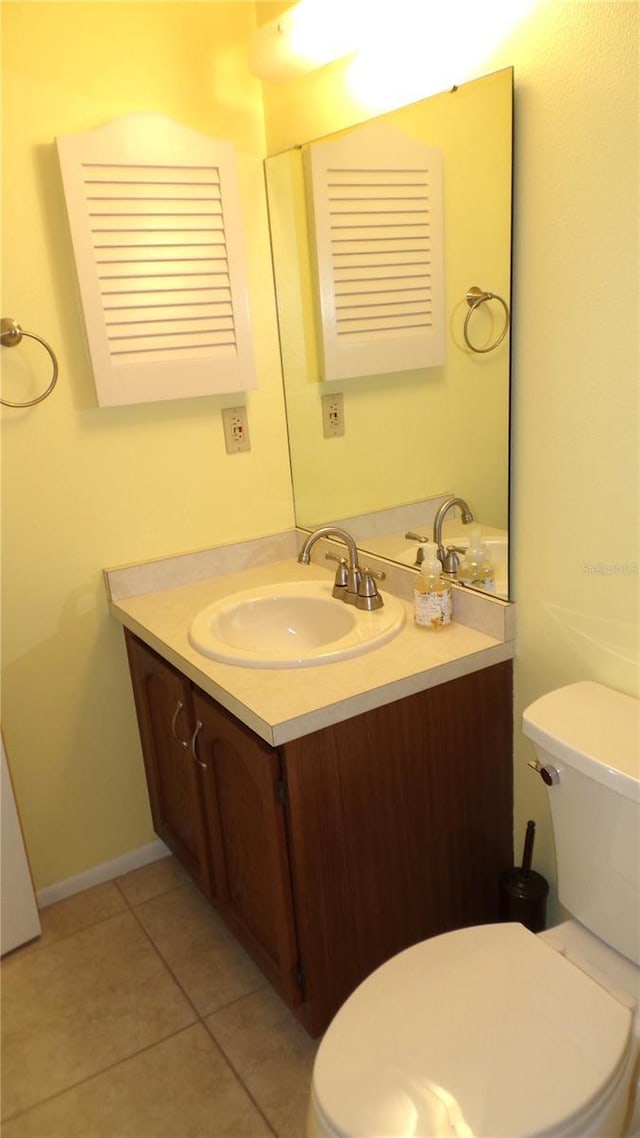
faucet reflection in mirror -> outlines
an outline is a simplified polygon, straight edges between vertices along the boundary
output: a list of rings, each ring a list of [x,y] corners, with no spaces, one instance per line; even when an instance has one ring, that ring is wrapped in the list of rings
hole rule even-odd
[[[451,497],[441,504],[436,513],[434,522],[433,539],[437,547],[438,558],[442,564],[444,572],[453,574],[457,573],[459,565],[458,553],[464,551],[463,547],[453,546],[448,546],[445,552],[442,539],[442,526],[447,513],[456,506],[460,508],[462,524],[466,525],[474,521],[474,517],[469,505],[460,497]]]
[[[308,225],[303,146],[266,159],[266,171],[296,518],[298,526],[310,530],[328,524],[351,532],[359,547],[413,566],[416,552],[403,537],[409,529],[423,533],[432,528],[438,506],[460,489],[487,537],[500,539],[505,566],[508,543],[509,391],[510,362],[508,338],[488,354],[479,354],[466,347],[463,334],[470,280],[484,282],[510,303],[511,285],[511,192],[513,72],[509,68],[383,116],[379,121],[443,151],[445,333],[447,345],[444,365],[353,377],[343,384],[320,380],[320,336],[314,304],[314,255]],[[481,304],[474,313],[474,334],[479,344],[493,343],[503,327],[501,305]],[[343,395],[345,435],[324,438],[322,428],[322,395]],[[444,543],[465,545],[452,530],[449,518],[443,527]],[[386,538],[387,552],[380,549],[381,538]]]

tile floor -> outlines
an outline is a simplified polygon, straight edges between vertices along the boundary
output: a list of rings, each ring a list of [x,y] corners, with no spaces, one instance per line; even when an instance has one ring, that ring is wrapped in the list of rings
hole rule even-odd
[[[307,1097],[316,1047],[173,859],[167,858],[42,910],[43,937],[2,960],[2,1138],[304,1138]]]

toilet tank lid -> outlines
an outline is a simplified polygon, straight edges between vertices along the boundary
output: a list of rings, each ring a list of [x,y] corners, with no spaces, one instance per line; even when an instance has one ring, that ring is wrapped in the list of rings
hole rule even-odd
[[[625,797],[640,801],[640,701],[593,681],[582,681],[550,692],[532,703],[523,713],[523,731],[532,741],[560,760]]]

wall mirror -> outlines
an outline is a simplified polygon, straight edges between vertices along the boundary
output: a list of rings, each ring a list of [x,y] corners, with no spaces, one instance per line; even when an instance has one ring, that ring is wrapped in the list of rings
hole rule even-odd
[[[508,595],[508,523],[510,336],[491,348],[504,329],[505,308],[493,299],[471,310],[466,297],[472,286],[497,295],[510,307],[511,270],[513,69],[507,68],[371,120],[439,149],[442,157],[445,352],[443,364],[402,371],[385,372],[329,382],[323,378],[318,288],[308,187],[304,184],[308,148],[325,142],[319,139],[267,159],[265,164],[296,516],[297,524],[306,529],[330,522],[350,527],[361,547],[409,565],[415,562],[417,542],[404,538],[408,530],[431,536],[435,511],[443,498],[457,494],[469,503],[496,565],[496,590]],[[466,534],[457,510],[449,512],[443,533],[454,544]],[[371,124],[330,135],[331,140],[348,136]],[[467,332],[477,352],[468,347],[463,332],[467,316]]]

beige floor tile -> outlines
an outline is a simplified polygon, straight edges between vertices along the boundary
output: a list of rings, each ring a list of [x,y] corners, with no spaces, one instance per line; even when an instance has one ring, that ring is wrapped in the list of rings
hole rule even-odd
[[[2,1107],[4,1117],[31,1106],[162,1039],[194,1021],[195,1014],[129,911],[24,956],[16,954],[2,963],[3,1096]]]
[[[270,987],[243,999],[208,1017],[206,1023],[225,1054],[280,1138],[301,1138],[304,1134],[313,1063],[319,1042],[309,1037]]]
[[[24,953],[38,949],[126,910],[126,903],[116,887],[111,881],[91,888],[48,906],[40,910],[42,933],[38,939],[25,946]]]
[[[206,1015],[265,985],[265,979],[196,888],[189,885],[173,890],[137,908],[136,913],[156,946],[201,1015]]]
[[[272,1133],[202,1025],[198,1024],[129,1059],[73,1089],[21,1115],[3,1127],[3,1138],[272,1138]]]
[[[180,885],[185,884],[189,879],[186,872],[174,857],[170,856],[160,859],[116,879],[116,884],[130,905],[137,906]]]

